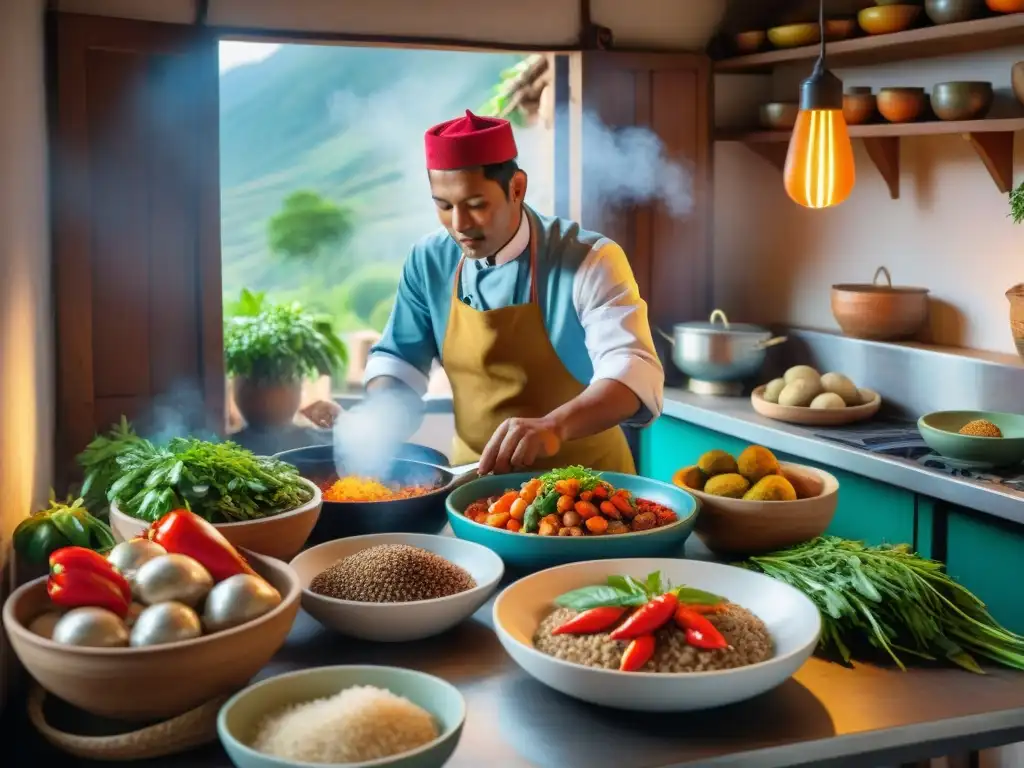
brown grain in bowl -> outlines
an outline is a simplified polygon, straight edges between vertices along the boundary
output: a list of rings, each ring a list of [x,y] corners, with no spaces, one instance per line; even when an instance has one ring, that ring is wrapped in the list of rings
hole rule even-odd
[[[748,610],[730,602],[721,613],[709,615],[709,619],[730,643],[730,647],[719,650],[701,650],[686,643],[684,634],[673,623],[656,632],[656,649],[653,657],[639,672],[679,673],[719,671],[752,665],[771,658],[774,652],[772,641],[764,622]],[[578,613],[570,609],[557,608],[542,621],[533,639],[534,647],[541,652],[561,660],[592,667],[617,670],[628,642],[611,640],[608,633],[585,635],[552,635],[553,630]]]

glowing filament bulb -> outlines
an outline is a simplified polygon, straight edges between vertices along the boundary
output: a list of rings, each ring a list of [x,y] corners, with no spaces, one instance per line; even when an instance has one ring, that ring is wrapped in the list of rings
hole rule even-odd
[[[855,181],[855,172],[852,145],[841,109],[812,109],[799,111],[790,142],[784,172],[784,185],[789,197],[801,206],[816,209],[839,205],[851,194]]]

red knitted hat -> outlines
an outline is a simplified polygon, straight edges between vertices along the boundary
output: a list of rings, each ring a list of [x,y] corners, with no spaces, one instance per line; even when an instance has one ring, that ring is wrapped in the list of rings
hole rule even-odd
[[[502,119],[476,116],[468,109],[465,116],[441,123],[429,129],[425,135],[426,162],[428,170],[453,170],[500,163],[515,159],[518,153],[510,123]]]

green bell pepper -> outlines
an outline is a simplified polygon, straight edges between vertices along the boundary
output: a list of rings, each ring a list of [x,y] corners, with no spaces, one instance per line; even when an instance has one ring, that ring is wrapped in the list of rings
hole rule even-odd
[[[523,527],[523,531],[529,533],[533,533],[538,530],[540,520],[556,511],[559,493],[553,490],[545,494],[537,496],[533,502],[528,506],[524,514]]]
[[[16,552],[28,562],[37,565],[44,565],[53,551],[68,546],[80,546],[102,552],[111,549],[116,542],[109,527],[94,517],[85,509],[81,498],[65,504],[58,503],[52,495],[49,507],[33,514],[18,525],[13,533],[13,544]]]

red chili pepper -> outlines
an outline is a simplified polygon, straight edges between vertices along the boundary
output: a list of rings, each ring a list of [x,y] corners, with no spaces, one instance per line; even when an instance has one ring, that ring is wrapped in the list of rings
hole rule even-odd
[[[724,603],[713,604],[687,603],[680,603],[680,607],[702,615],[714,614],[722,612],[725,607]]]
[[[640,670],[653,655],[655,650],[655,639],[653,635],[643,635],[633,639],[626,648],[620,663],[620,671],[631,672]]]
[[[118,584],[111,579],[94,571],[84,570],[67,570],[50,576],[47,582],[47,593],[54,604],[65,608],[88,607],[104,608],[113,612],[123,619],[129,611],[130,600],[126,599]]]
[[[148,532],[148,537],[165,548],[170,553],[182,554],[193,558],[203,566],[217,582],[238,574],[257,575],[241,555],[213,525],[188,510],[178,509],[168,513],[152,525]]]
[[[84,547],[70,546],[55,550],[49,557],[50,574],[57,575],[68,571],[93,572],[105,577],[112,581],[118,586],[126,600],[130,603],[132,599],[131,588],[128,582],[116,567],[106,558],[95,551]]]
[[[686,639],[689,644],[702,649],[715,650],[728,647],[728,642],[715,626],[704,616],[681,605],[675,613],[675,622],[685,633]]]
[[[653,633],[671,619],[678,605],[678,598],[673,594],[667,593],[654,598],[636,611],[620,626],[609,635],[612,640],[626,640]]]
[[[567,634],[592,634],[602,632],[615,624],[623,616],[627,609],[623,607],[599,607],[587,610],[570,619],[552,631],[552,635]]]

